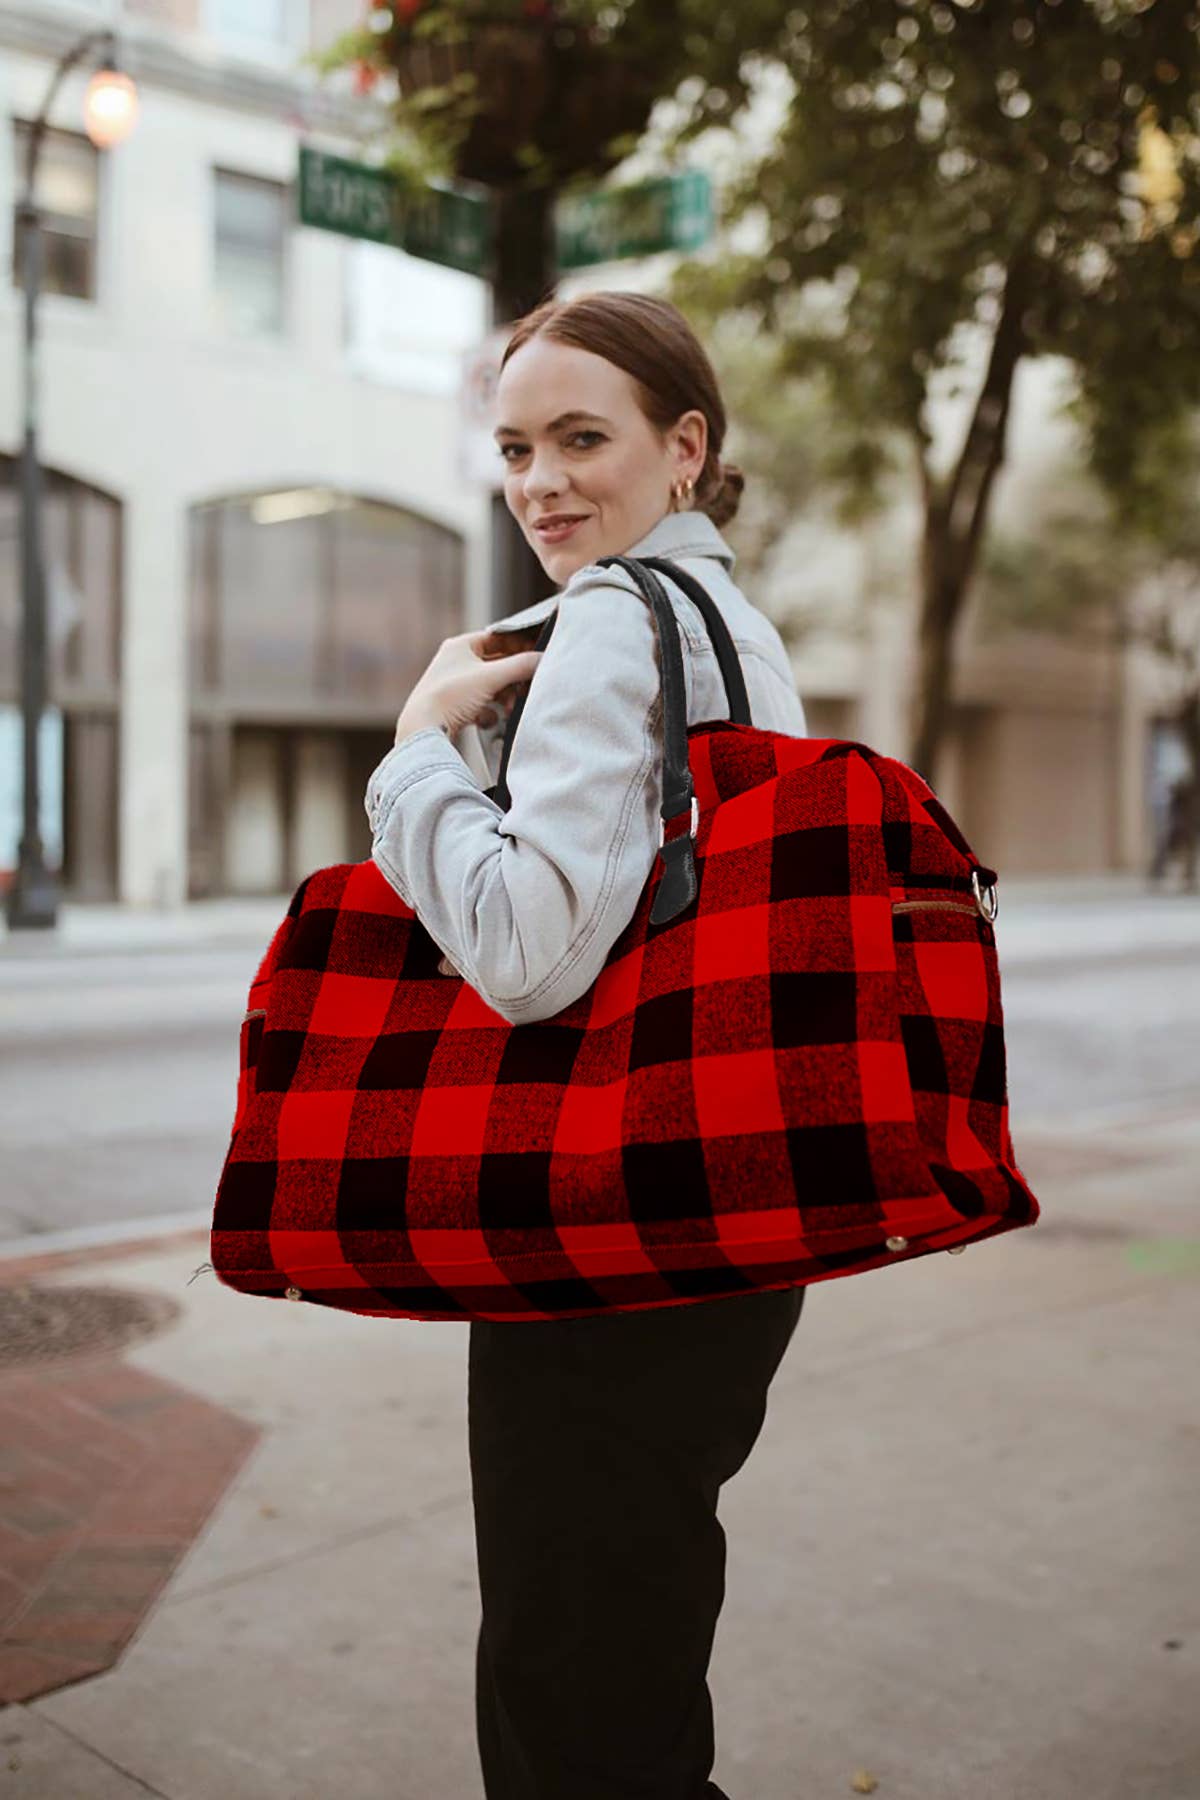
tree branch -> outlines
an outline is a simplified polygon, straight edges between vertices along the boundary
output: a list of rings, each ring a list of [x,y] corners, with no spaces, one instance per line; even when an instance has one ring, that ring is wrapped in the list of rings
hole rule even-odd
[[[937,502],[936,486],[928,455],[928,438],[926,432],[918,425],[913,425],[911,433],[924,510],[927,515],[933,510]]]
[[[961,555],[963,569],[969,569],[977,551],[995,478],[1004,460],[1015,370],[1026,347],[1023,320],[1026,301],[1026,266],[1023,255],[1016,256],[1008,269],[1000,319],[993,340],[988,368],[956,468],[949,484],[945,501],[952,539]],[[967,516],[960,524],[959,520],[965,509]]]

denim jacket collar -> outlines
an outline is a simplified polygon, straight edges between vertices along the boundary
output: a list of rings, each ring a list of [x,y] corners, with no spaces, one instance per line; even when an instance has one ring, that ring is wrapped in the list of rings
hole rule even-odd
[[[675,559],[695,557],[713,557],[731,571],[737,557],[708,515],[693,510],[676,513],[667,513],[640,539],[623,553],[631,557],[658,556]],[[554,593],[522,610],[488,623],[491,630],[509,630],[542,623],[558,604],[560,593]]]

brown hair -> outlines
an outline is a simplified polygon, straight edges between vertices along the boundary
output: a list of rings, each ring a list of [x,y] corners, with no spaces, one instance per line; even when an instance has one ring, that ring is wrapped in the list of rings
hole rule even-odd
[[[634,381],[642,411],[655,429],[663,433],[685,412],[696,408],[704,414],[708,426],[706,459],[695,488],[694,505],[720,528],[736,515],[745,475],[736,465],[721,463],[720,452],[726,430],[726,413],[712,364],[684,315],[671,303],[658,297],[627,291],[598,291],[564,301],[548,300],[518,320],[506,345],[500,367],[527,341],[538,334],[597,354],[625,371]]]

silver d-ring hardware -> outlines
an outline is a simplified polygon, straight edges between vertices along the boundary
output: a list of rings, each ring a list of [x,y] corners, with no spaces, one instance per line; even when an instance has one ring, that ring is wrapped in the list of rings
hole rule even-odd
[[[303,1298],[302,1290],[295,1286],[288,1286],[285,1291],[285,1297],[290,1300],[298,1300]]]
[[[980,914],[989,922],[993,922],[998,913],[998,893],[996,884],[981,884],[977,870],[973,869],[971,873],[971,887]]]
[[[695,838],[698,830],[699,816],[699,805],[697,796],[693,794],[691,798],[690,825],[690,836]],[[660,815],[659,826],[659,847],[661,848],[665,840],[665,822]]]

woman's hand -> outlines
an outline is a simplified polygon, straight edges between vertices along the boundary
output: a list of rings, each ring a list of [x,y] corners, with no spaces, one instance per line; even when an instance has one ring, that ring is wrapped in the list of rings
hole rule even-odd
[[[498,706],[510,713],[519,687],[531,680],[543,652],[525,649],[512,654],[506,647],[517,634],[497,633],[487,628],[450,637],[443,641],[406,702],[397,721],[395,743],[421,729],[436,725],[454,734],[469,722],[495,723]]]

